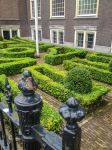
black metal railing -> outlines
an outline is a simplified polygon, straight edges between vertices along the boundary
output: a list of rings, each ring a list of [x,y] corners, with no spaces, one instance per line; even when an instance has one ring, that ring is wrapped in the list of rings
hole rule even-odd
[[[21,94],[15,97],[14,99],[14,103],[15,109],[13,108],[12,103],[13,97],[12,99],[11,88],[7,79],[6,81],[5,90],[6,102],[6,104],[2,102],[0,104],[0,121],[1,125],[0,132],[0,150],[17,150],[17,142],[16,137],[18,134],[20,139],[23,144],[22,148],[18,148],[20,150],[73,150],[80,150],[81,134],[81,129],[78,125],[77,122],[82,120],[84,118],[85,114],[83,109],[75,98],[71,97],[60,107],[59,112],[62,117],[66,120],[66,124],[63,130],[62,137],[53,132],[46,131],[41,125],[40,122],[40,116],[42,108],[42,99],[40,95],[35,92],[37,85],[32,75],[29,71],[24,71],[23,74],[22,78],[19,83],[18,85],[20,90],[21,90]],[[10,123],[11,135],[12,136],[11,140],[9,140],[7,132],[9,127],[7,129],[6,121],[8,118],[8,123]]]

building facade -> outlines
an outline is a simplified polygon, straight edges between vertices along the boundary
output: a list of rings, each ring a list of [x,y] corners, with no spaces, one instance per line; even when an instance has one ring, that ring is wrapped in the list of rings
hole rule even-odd
[[[92,51],[98,51],[110,53],[112,52],[112,8],[111,10],[112,4],[112,0],[38,0],[38,13],[39,27],[38,36],[40,41],[44,41],[57,44],[64,45],[81,48],[88,49]],[[35,17],[34,0],[0,0],[0,34],[5,38],[9,38],[15,36],[15,35],[25,37],[31,38],[35,41],[35,23],[34,19]]]

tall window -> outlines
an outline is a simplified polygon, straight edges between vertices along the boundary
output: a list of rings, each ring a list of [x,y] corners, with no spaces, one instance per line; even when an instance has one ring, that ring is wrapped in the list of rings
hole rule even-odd
[[[50,30],[50,35],[51,43],[60,44],[64,44],[64,30],[57,29],[54,29]]]
[[[38,40],[41,41],[42,41],[42,30],[40,28],[38,31]],[[32,31],[32,40],[36,40],[36,34],[35,29],[30,30]]]
[[[80,15],[82,16],[91,15],[96,15],[97,14],[97,10],[98,0],[77,0],[77,15],[81,16]]]
[[[35,16],[35,7],[34,0],[31,0],[31,18],[34,18]],[[41,15],[41,4],[40,0],[36,1],[38,2],[38,16],[40,19]]]
[[[59,16],[64,16],[64,11],[65,3],[64,5],[65,0],[52,0],[52,17],[58,17],[56,16],[61,17]]]
[[[75,46],[77,47],[90,49],[94,49],[95,43],[95,38],[96,32],[94,31],[76,31],[75,34],[76,34],[75,37],[76,38],[75,41]]]

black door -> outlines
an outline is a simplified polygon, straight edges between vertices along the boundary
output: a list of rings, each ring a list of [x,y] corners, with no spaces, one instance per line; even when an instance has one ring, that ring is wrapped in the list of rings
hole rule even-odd
[[[10,40],[8,39],[10,39],[10,32],[8,31],[3,31],[3,35],[4,39]]]

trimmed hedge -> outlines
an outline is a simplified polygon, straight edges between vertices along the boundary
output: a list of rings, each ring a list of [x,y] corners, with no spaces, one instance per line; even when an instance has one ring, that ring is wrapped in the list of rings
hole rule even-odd
[[[111,59],[112,61],[112,58],[110,57],[102,56],[93,54],[89,54],[88,56],[87,54],[87,59],[91,61],[93,61],[105,63],[109,63],[110,61]]]
[[[21,72],[21,69],[28,66],[32,66],[32,65],[36,64],[36,59],[29,58],[25,58],[23,59],[19,59],[18,61],[16,60],[15,62],[11,62],[0,64],[0,74],[13,75]]]
[[[82,64],[67,60],[68,61],[64,61],[64,68],[67,70],[69,70],[75,67],[79,67],[84,68],[89,70],[93,79],[100,81],[105,83],[112,84],[112,73],[106,70],[100,69],[93,67],[91,67],[87,65]]]
[[[98,52],[100,53],[96,53],[97,56],[103,56],[108,57],[112,59],[112,54],[102,53]]]
[[[40,52],[47,52],[49,48],[54,47],[55,47],[55,45],[47,43],[41,43],[40,42],[39,47]]]
[[[66,78],[65,82],[65,86],[69,89],[74,91],[78,93],[88,93],[92,91],[92,81],[90,73],[87,69],[85,69],[74,67],[76,68],[74,68],[68,72]]]
[[[101,69],[109,70],[108,69],[108,64],[107,63],[103,63],[99,62],[100,63],[96,62],[93,62],[86,59],[83,59],[75,58],[71,60],[74,62],[75,62],[87,65],[91,67],[91,66],[94,67]]]
[[[5,63],[17,61],[23,60],[27,58],[28,59],[30,57],[20,58],[7,58],[1,57],[0,59],[0,63]]]
[[[2,49],[2,51],[0,51],[0,57],[9,57],[13,58],[16,57],[14,58],[27,57],[34,57],[35,50],[31,48],[23,47],[16,47],[14,48],[15,47],[11,48]]]
[[[63,85],[57,82],[55,82],[50,78],[48,76],[44,75],[41,73],[35,70],[35,66],[33,67],[24,68],[24,70],[28,70],[32,72],[33,75],[39,84],[39,88],[49,94],[53,96],[59,100],[59,101],[64,102],[70,97],[73,96],[77,98],[85,107],[88,107],[93,104],[97,102],[101,96],[102,96],[109,91],[109,88],[105,86],[102,86],[102,85],[95,82],[93,82],[93,87],[91,92],[86,94],[80,94],[73,91],[71,91],[63,86]]]
[[[55,48],[49,49],[49,54],[46,54],[45,58],[45,62],[52,65],[58,65],[63,63],[63,59],[64,60],[70,59],[75,57],[84,58],[86,57],[87,51],[85,51],[81,49],[77,49],[69,48],[71,49],[64,47],[55,47],[57,48],[53,47]],[[63,49],[60,51],[64,51],[64,54],[59,54],[60,49]],[[53,53],[52,51],[53,49]]]
[[[44,75],[48,76],[49,77],[54,81],[56,81],[60,83],[64,83],[65,77],[66,76],[64,71],[61,71],[49,65],[45,64],[41,65],[37,66],[38,65],[34,66],[34,69],[38,71]]]
[[[41,117],[40,121],[43,127],[50,131],[52,131],[59,132],[62,124],[63,123],[63,119],[61,117],[58,112],[55,111],[53,107],[44,100],[43,103],[42,111],[41,113]],[[2,101],[6,102],[4,95],[1,92],[4,90],[6,77],[5,75],[0,75],[0,95],[2,99]],[[18,95],[19,93],[20,95],[20,91],[19,91],[17,83],[16,84],[13,80],[9,80],[9,82],[11,86],[11,90],[14,97]]]
[[[112,59],[109,63],[109,71],[112,72]]]

